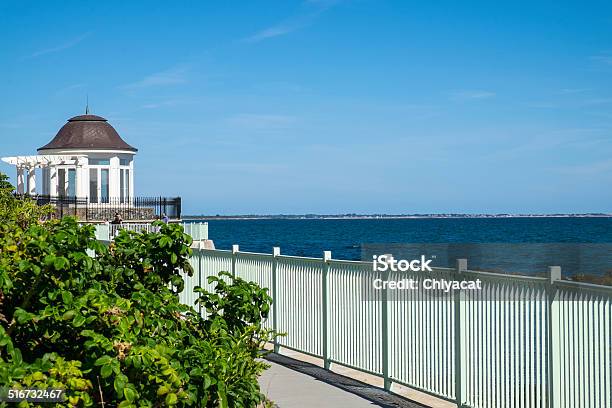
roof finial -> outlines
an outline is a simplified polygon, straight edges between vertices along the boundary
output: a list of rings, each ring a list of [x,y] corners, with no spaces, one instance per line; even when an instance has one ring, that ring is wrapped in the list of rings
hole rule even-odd
[[[88,95],[87,93],[86,100],[86,105],[85,114],[88,115],[89,113],[88,97]]]

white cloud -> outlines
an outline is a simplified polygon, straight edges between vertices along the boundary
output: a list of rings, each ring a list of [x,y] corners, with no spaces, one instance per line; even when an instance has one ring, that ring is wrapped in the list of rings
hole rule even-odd
[[[591,176],[601,174],[607,174],[612,175],[612,159],[609,159],[600,161],[583,164],[572,166],[565,166],[556,169],[560,172],[567,175],[587,175]]]
[[[244,39],[244,42],[255,43],[267,39],[284,35],[288,34],[299,29],[303,27],[303,24],[297,24],[293,25],[280,25],[267,28],[260,31],[251,36]]]
[[[492,98],[496,96],[496,93],[494,92],[483,90],[462,90],[451,93],[450,99],[454,101],[465,101],[480,100]]]
[[[22,125],[15,123],[0,123],[0,128],[9,129],[17,129],[22,127]]]
[[[25,59],[36,58],[44,55],[61,51],[71,48],[75,46],[81,42],[91,34],[91,32],[87,32],[62,44],[52,47],[40,50],[33,53],[23,58]]]
[[[290,167],[284,164],[253,162],[225,162],[221,163],[209,163],[208,165],[216,170],[224,172],[230,172],[243,174],[248,173],[271,174],[275,175],[290,170]]]
[[[612,53],[608,52],[602,52],[598,54],[590,57],[591,60],[597,63],[605,65],[612,66]]]
[[[243,113],[241,114],[233,115],[226,120],[230,125],[253,130],[272,130],[287,129],[296,122],[296,118],[294,116],[271,114],[251,114]]]
[[[592,99],[587,99],[579,102],[581,103],[578,103],[582,106],[586,106],[601,105],[608,104],[612,103],[612,98],[590,98]]]
[[[588,88],[564,88],[559,91],[559,94],[567,95],[569,94],[573,94],[582,93],[590,91],[590,89]]]
[[[167,99],[169,100],[164,100],[156,102],[148,103],[141,106],[141,108],[146,109],[154,109],[166,107],[171,107],[190,103],[192,101],[185,99]]]
[[[56,91],[56,95],[62,95],[69,92],[79,89],[82,89],[86,87],[86,84],[80,83],[78,83],[61,88]]]
[[[187,82],[187,77],[188,67],[184,66],[179,66],[171,69],[150,74],[135,82],[123,86],[124,89],[139,89],[153,87],[175,85],[185,83]]]
[[[288,19],[278,24],[266,28],[259,31],[254,34],[242,39],[243,42],[254,43],[268,39],[285,35],[303,28],[309,25],[323,12],[340,3],[343,0],[306,0],[303,4],[311,10],[294,18]]]

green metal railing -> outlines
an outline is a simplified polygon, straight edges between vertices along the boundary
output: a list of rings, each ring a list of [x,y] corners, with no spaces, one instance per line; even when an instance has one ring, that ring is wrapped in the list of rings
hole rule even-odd
[[[482,290],[450,292],[418,289],[397,291],[377,290],[362,284],[381,275],[372,270],[372,263],[334,260],[327,250],[322,258],[306,258],[281,255],[277,247],[272,254],[245,253],[235,245],[231,251],[195,249],[192,259],[195,275],[186,279],[186,286],[181,296],[183,303],[194,305],[193,286],[209,287],[206,277],[224,270],[268,288],[275,301],[266,326],[288,335],[278,339],[275,350],[286,348],[321,358],[325,367],[338,364],[382,377],[388,390],[395,382],[455,403],[462,407],[486,408],[493,407],[612,407],[612,287],[561,281],[560,267],[551,267],[546,278],[468,271],[466,260],[458,260],[456,269],[434,269],[427,277],[450,279],[482,279]],[[423,273],[390,272],[388,278],[393,281],[403,278],[424,279]]]
[[[195,303],[194,286],[201,286],[213,290],[206,278],[224,270],[269,289],[275,301],[265,327],[285,333],[273,347],[278,352],[285,348],[321,358],[325,368],[338,364],[381,377],[387,390],[397,383],[455,403],[461,407],[486,408],[494,407],[585,408],[612,407],[612,287],[561,280],[560,267],[550,267],[546,278],[502,274],[468,270],[466,260],[460,258],[455,269],[435,268],[427,277],[458,280],[481,279],[483,290],[471,292],[461,291],[448,294],[434,290],[376,290],[362,284],[377,277],[393,280],[404,278],[424,279],[423,273],[390,272],[386,277],[372,270],[372,263],[331,259],[331,252],[325,251],[322,258],[306,258],[281,255],[278,247],[270,254],[241,252],[236,244],[231,251],[203,249],[203,245],[194,249],[191,262],[196,274],[185,279],[185,289],[180,295],[182,302],[191,305]],[[207,238],[207,228],[204,224],[188,232],[202,239]],[[97,230],[98,239],[109,242],[109,228],[107,224]]]

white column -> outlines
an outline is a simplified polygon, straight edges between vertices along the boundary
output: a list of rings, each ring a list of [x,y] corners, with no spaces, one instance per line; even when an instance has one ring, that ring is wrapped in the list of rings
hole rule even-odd
[[[28,170],[28,194],[33,195],[37,194],[36,193],[36,179],[35,168],[31,166]]]
[[[23,167],[17,166],[17,193],[20,194],[24,194],[24,188],[25,176],[24,171],[25,169]]]
[[[115,156],[110,158],[109,184],[109,196],[117,200],[120,196],[120,184],[119,163],[120,165],[119,157]]]
[[[77,162],[77,197],[89,197],[89,174],[88,157],[80,157]]]
[[[76,197],[84,197],[85,195],[83,191],[83,187],[84,171],[83,167],[78,164],[76,166],[76,180],[75,193]]]
[[[134,156],[132,156],[132,160],[130,162],[129,181],[129,197],[134,197]]]

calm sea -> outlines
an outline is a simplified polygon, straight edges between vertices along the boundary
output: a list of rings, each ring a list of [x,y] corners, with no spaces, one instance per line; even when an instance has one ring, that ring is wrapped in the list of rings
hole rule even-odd
[[[531,267],[538,269],[545,265],[558,265],[563,257],[566,264],[570,258],[577,261],[568,267],[575,273],[607,273],[612,267],[612,218],[501,218],[413,219],[370,219],[334,220],[330,219],[262,220],[209,220],[209,236],[215,243],[216,249],[231,249],[232,244],[240,244],[240,251],[271,253],[273,246],[280,246],[282,254],[299,256],[320,257],[323,250],[331,250],[334,259],[359,260],[365,253],[364,248],[384,248],[385,244],[410,244],[422,250],[424,244],[440,244],[431,246],[439,249],[445,246],[451,248],[448,253],[459,253],[466,248],[470,249],[469,257],[475,259],[474,251],[482,258],[493,257],[510,258],[524,270],[527,260],[532,259]],[[585,258],[597,258],[597,263],[584,270]],[[545,252],[546,259],[534,260]]]

